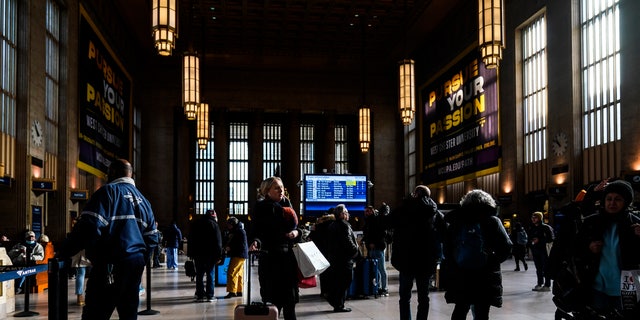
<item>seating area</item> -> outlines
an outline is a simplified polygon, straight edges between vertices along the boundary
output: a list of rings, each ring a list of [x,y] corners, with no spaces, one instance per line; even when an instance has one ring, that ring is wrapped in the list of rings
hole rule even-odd
[[[152,269],[151,303],[149,308],[146,295],[142,296],[140,302],[140,311],[150,310],[160,312],[153,315],[140,315],[138,319],[159,319],[188,320],[205,319],[232,320],[235,306],[242,303],[244,298],[239,297],[223,299],[227,293],[223,285],[215,288],[217,300],[212,302],[194,303],[195,283],[185,276],[183,266],[185,257],[181,255],[179,270],[168,270],[164,267]],[[536,292],[531,290],[535,283],[535,268],[531,267],[528,271],[515,272],[513,260],[508,260],[503,264],[504,306],[500,308],[492,308],[490,315],[492,320],[518,320],[553,319],[555,310],[550,292]],[[353,310],[348,313],[333,313],[331,307],[320,297],[319,288],[301,289],[301,301],[296,308],[298,319],[311,320],[350,319],[398,319],[398,274],[396,270],[388,266],[390,296],[346,301],[346,306]],[[444,301],[444,291],[434,291],[430,293],[431,302],[429,319],[438,320],[449,319],[454,306]],[[48,319],[48,289],[31,295],[29,310],[40,314],[29,318],[35,320]],[[69,289],[69,309],[68,319],[81,319],[81,308],[75,305],[75,294]],[[252,292],[252,300],[256,301],[260,299],[257,278],[257,263],[250,268],[253,273]],[[24,311],[24,295],[16,295],[16,312]],[[417,298],[414,293],[412,306],[414,313]],[[149,290],[144,275],[143,281],[144,289]],[[116,311],[111,319],[118,319]],[[73,282],[69,281],[69,288],[73,287]],[[470,314],[467,319],[473,319]]]

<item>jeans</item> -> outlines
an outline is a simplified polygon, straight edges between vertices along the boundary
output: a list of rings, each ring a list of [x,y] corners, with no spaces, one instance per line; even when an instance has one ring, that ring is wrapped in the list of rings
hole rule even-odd
[[[410,307],[414,279],[416,283],[418,298],[418,303],[416,319],[419,320],[425,320],[428,318],[429,308],[429,286],[431,274],[427,272],[423,272],[415,274],[399,271],[399,294],[400,298],[399,300],[400,320],[411,320],[411,305]]]
[[[84,294],[84,284],[86,271],[86,267],[82,266],[84,267],[76,267],[75,286],[75,291],[76,295],[80,295]]]
[[[377,266],[378,270],[378,276],[377,280],[378,286],[381,291],[387,291],[387,276],[385,260],[385,250],[374,249],[369,251],[369,256],[378,260]]]
[[[214,263],[211,259],[195,258],[194,261],[196,271],[196,275],[195,279],[196,283],[196,291],[195,295],[199,298],[214,298],[214,282],[215,278],[214,271]],[[205,284],[204,279],[206,276],[206,286]]]
[[[178,253],[178,249],[177,248],[167,247],[165,248],[166,258],[166,265],[167,269],[176,268],[178,268],[177,259]]]

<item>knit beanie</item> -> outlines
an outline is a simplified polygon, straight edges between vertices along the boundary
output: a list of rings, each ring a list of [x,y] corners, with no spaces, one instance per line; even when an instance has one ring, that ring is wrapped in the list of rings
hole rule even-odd
[[[616,193],[620,195],[624,198],[626,206],[632,203],[634,198],[634,191],[631,185],[627,181],[621,180],[617,180],[608,183],[605,188],[603,194],[604,198],[608,193]]]

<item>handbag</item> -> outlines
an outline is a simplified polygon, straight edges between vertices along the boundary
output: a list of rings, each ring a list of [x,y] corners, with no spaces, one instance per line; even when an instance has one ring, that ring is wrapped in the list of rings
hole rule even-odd
[[[309,277],[304,277],[298,268],[298,287],[301,288],[312,288],[317,287],[317,276],[314,275]]]
[[[621,296],[623,308],[625,310],[631,310],[635,308],[637,303],[640,301],[640,270],[621,270]]]
[[[293,246],[293,250],[297,263],[302,275],[306,278],[320,274],[329,268],[330,264],[312,240],[307,242],[298,243]]]

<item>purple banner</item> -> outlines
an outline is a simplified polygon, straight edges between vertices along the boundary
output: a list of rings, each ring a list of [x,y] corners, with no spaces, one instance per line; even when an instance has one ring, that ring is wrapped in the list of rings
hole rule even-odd
[[[475,51],[464,58],[450,69],[444,72],[442,76],[420,90],[420,103],[423,114],[422,140],[423,144],[423,183],[432,184],[446,181],[450,183],[460,181],[471,175],[480,176],[499,171],[501,153],[498,138],[497,74],[495,69],[486,69]]]
[[[81,9],[81,14],[79,30],[79,73],[78,77],[79,105],[79,156],[78,167],[97,176],[104,177],[111,161],[117,158],[129,158],[129,147],[132,83],[130,76],[123,67],[85,11]]]

